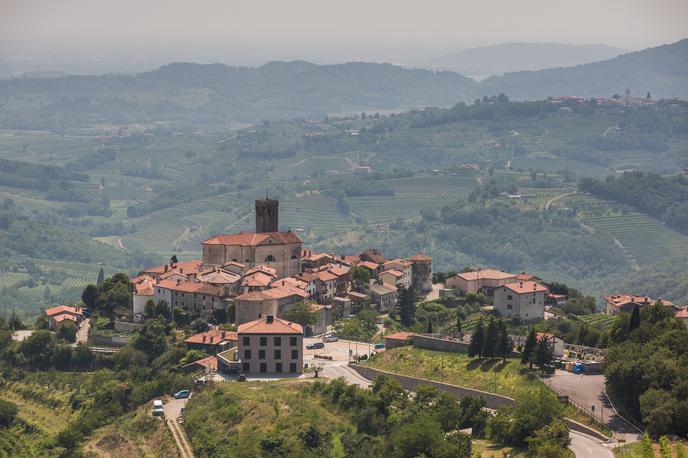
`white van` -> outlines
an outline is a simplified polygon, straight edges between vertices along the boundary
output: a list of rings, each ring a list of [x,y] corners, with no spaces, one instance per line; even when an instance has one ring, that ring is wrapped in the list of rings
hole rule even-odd
[[[153,408],[152,412],[153,416],[164,416],[164,411],[163,404],[162,400],[154,400],[153,403]]]

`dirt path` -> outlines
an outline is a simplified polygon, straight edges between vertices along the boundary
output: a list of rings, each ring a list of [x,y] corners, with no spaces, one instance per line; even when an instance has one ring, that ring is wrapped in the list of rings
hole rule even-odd
[[[125,252],[129,252],[129,249],[125,246],[121,237],[117,240],[118,247]]]
[[[179,245],[190,233],[190,228],[186,225],[185,224],[183,233],[180,235],[172,242],[172,246],[176,246],[179,242]]]
[[[177,419],[181,413],[181,409],[186,405],[187,399],[171,399],[166,402],[164,406],[166,424],[170,429],[179,450],[183,458],[194,458],[193,451],[186,437],[184,430],[177,421]]]
[[[548,210],[553,202],[554,202],[560,199],[576,194],[576,190],[572,192],[566,193],[552,198],[547,201],[544,206],[544,210]]]

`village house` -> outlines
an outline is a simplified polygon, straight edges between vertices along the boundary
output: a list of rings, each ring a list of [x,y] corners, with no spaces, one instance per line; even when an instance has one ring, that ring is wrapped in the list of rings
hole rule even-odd
[[[154,300],[155,294],[155,280],[147,275],[143,275],[132,280],[133,285],[133,315],[143,315],[145,312],[145,307],[149,300]]]
[[[306,271],[309,270],[313,270],[333,262],[334,260],[333,256],[329,254],[325,253],[317,253],[310,250],[305,250],[302,254],[302,269]]]
[[[179,307],[193,312],[212,311],[219,309],[226,309],[228,304],[227,297],[222,288],[203,283],[186,281],[162,280],[155,285],[155,301],[163,301],[172,307]]]
[[[659,299],[655,300],[647,296],[622,294],[618,295],[604,296],[603,299],[606,305],[606,314],[615,316],[622,312],[631,313],[636,306],[640,309],[645,306],[655,304],[659,300],[661,300],[663,305],[671,307],[675,306],[671,302]]]
[[[265,291],[253,291],[242,295],[235,298],[235,323],[239,325],[259,319],[268,315],[276,316],[278,309],[277,300],[271,295],[265,294]]]
[[[328,271],[321,271],[312,273],[316,278],[316,298],[319,303],[330,304],[337,291],[337,285],[338,277],[334,274]]]
[[[395,278],[397,276],[396,272],[401,273],[401,276],[396,278],[396,287],[400,287],[406,289],[412,287],[412,271],[413,263],[409,261],[401,259],[396,259],[385,262],[381,266],[381,272],[379,272],[378,277],[386,284],[392,284],[391,277],[386,273],[390,272],[394,273]]]
[[[406,288],[404,278],[404,273],[395,269],[380,272],[378,275],[379,280],[385,285],[394,289],[401,288]]]
[[[537,342],[545,341],[550,344],[552,350],[555,357],[559,358],[563,357],[564,351],[564,340],[550,333],[539,332],[535,334]]]
[[[316,322],[312,325],[306,325],[304,328],[305,337],[310,337],[314,335],[319,335],[327,333],[327,326],[332,324],[332,305],[313,304],[309,305],[311,312],[316,316]]]
[[[490,269],[479,269],[474,271],[460,273],[448,278],[445,283],[447,287],[455,288],[462,294],[474,293],[481,292],[490,299],[494,296],[495,290],[506,284],[517,281],[516,275],[501,271]]]
[[[303,370],[303,329],[301,325],[277,318],[272,315],[268,315],[259,319],[239,325],[238,334],[238,356],[241,362],[241,371],[246,374],[300,374]]]
[[[188,274],[197,274],[200,270],[203,262],[199,260],[193,260],[173,263],[175,262],[170,262],[166,264],[145,269],[140,273],[151,277],[157,280],[161,279],[161,276],[169,277],[171,275],[180,275],[186,277],[183,279],[188,279]]]
[[[494,290],[494,309],[499,312],[501,316],[517,316],[524,320],[531,321],[544,319],[545,301],[545,295],[549,292],[547,288],[533,281],[527,281],[523,282],[518,282],[508,283]]]
[[[211,330],[193,335],[184,340],[186,347],[190,350],[194,349],[204,351],[209,354],[214,355],[223,351],[227,350],[236,346],[238,338],[236,332],[222,330],[220,329],[211,329]]]
[[[372,284],[369,288],[370,295],[372,302],[378,305],[380,312],[387,312],[391,310],[395,307],[397,300],[397,289],[386,285]]]
[[[55,332],[59,332],[60,328],[64,322],[69,321],[73,323],[78,327],[84,319],[84,315],[83,310],[79,307],[61,305],[47,309],[46,309],[45,313],[48,319],[48,330]]]

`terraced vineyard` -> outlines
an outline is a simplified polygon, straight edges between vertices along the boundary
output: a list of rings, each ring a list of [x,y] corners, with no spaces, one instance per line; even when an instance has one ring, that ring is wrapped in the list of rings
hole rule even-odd
[[[27,280],[30,276],[26,273],[12,272],[6,272],[4,273],[0,273],[0,289],[5,287],[9,288],[12,287],[21,281]]]
[[[352,227],[354,223],[350,217],[341,213],[337,210],[336,201],[334,198],[318,194],[309,194],[304,196],[294,197],[290,196],[284,198],[280,205],[280,226],[285,227],[289,227],[293,230],[305,229],[306,231],[311,230],[322,233],[330,233],[340,231],[344,231]]]
[[[583,219],[582,222],[598,231],[606,233],[617,239],[624,247],[629,255],[640,265],[656,262],[671,256],[688,254],[688,237],[667,226],[660,221],[640,213],[628,213],[626,214],[615,214]]]
[[[609,315],[605,313],[595,313],[597,314],[584,315],[578,316],[578,319],[590,325],[600,329],[605,329],[609,328],[614,324],[616,317]]]

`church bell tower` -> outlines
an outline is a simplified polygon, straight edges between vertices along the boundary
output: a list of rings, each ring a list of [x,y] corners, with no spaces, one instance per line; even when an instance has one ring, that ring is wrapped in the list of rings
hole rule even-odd
[[[274,232],[278,232],[278,213],[279,201],[275,199],[271,199],[267,197],[264,199],[259,199],[255,201],[256,233]]]

